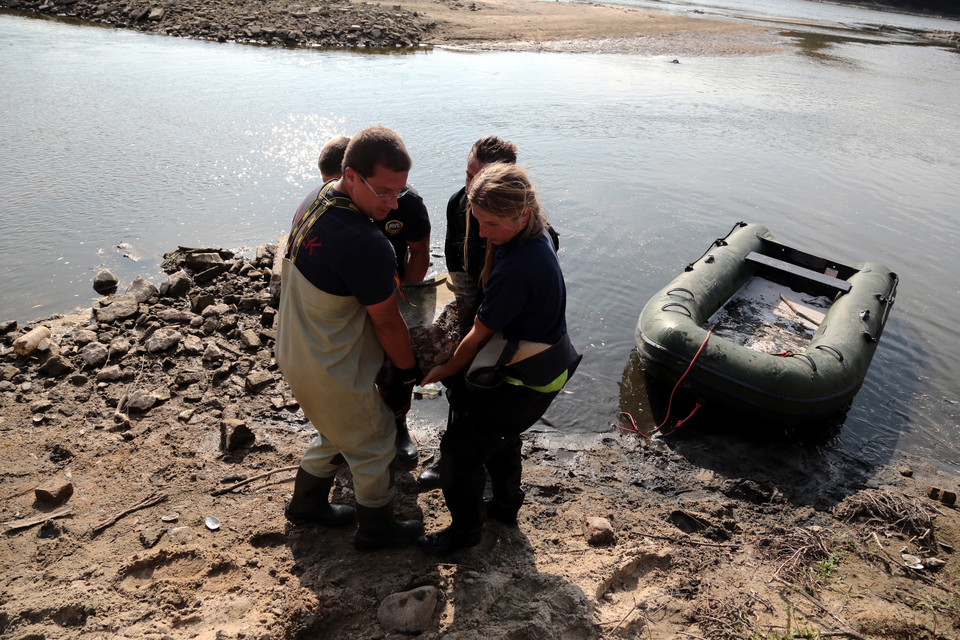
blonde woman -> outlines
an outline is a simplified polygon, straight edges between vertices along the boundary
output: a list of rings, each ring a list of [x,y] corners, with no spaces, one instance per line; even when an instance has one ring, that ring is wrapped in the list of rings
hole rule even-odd
[[[441,442],[441,487],[452,518],[452,526],[419,538],[418,545],[428,553],[443,554],[479,543],[486,516],[515,528],[524,493],[521,488],[521,434],[540,419],[581,360],[568,338],[565,320],[566,290],[560,265],[534,190],[525,171],[516,165],[496,163],[487,165],[475,176],[467,193],[468,206],[479,227],[480,236],[487,240],[486,261],[480,278],[484,296],[473,325],[449,361],[430,370],[423,383],[442,380],[452,381],[448,396],[451,404],[451,418]],[[492,500],[484,502],[485,472],[490,474],[493,490]]]

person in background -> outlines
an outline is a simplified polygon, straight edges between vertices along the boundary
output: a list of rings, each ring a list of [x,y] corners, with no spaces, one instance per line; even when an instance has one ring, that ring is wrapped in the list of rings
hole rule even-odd
[[[485,518],[489,517],[516,528],[517,515],[525,497],[521,487],[522,460],[520,435],[541,418],[582,359],[569,340],[565,321],[566,293],[561,267],[533,186],[523,168],[507,163],[492,163],[482,168],[472,179],[467,195],[470,223],[477,222],[480,237],[488,241],[484,264],[480,276],[483,298],[469,333],[462,340],[450,360],[429,370],[423,383],[453,379],[462,380],[441,445],[440,485],[453,522],[449,527],[417,539],[418,546],[428,553],[441,555],[479,543]],[[492,499],[484,504],[483,495],[487,472],[492,483]],[[480,367],[484,360],[494,365]]]
[[[396,254],[397,272],[402,280],[408,282],[422,282],[429,265],[429,254],[431,226],[427,210],[420,195],[407,184],[407,191],[397,201],[397,207],[389,212],[384,219],[374,221],[393,247]],[[343,157],[350,139],[343,135],[326,142],[320,153],[318,164],[324,183],[342,177]],[[397,439],[397,461],[404,467],[416,466],[419,456],[418,449],[409,434],[405,410],[396,416]]]
[[[356,133],[345,150],[342,177],[308,196],[295,215],[284,254],[275,358],[295,397],[318,433],[301,459],[292,497],[285,507],[285,517],[294,524],[313,523],[335,527],[359,521],[353,544],[362,550],[404,546],[414,541],[424,528],[419,520],[397,521],[393,515],[392,463],[395,457],[394,417],[375,385],[386,355],[399,372],[397,382],[383,395],[394,398],[393,406],[409,402],[413,387],[422,376],[410,344],[408,329],[399,309],[395,280],[396,260],[389,243],[373,222],[386,217],[406,190],[406,180],[412,163],[399,134],[381,125]],[[345,460],[352,472],[356,507],[330,504],[329,495],[337,469]]]

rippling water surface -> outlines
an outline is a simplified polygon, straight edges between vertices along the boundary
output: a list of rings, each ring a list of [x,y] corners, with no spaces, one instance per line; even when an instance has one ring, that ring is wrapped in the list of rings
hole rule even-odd
[[[621,407],[650,422],[632,394],[637,372],[631,358],[636,318],[645,300],[739,220],[763,223],[782,241],[852,262],[875,259],[901,274],[899,297],[865,383],[839,435],[826,447],[838,464],[884,462],[899,450],[960,467],[957,380],[960,369],[955,313],[960,286],[956,265],[960,238],[960,53],[914,41],[784,30],[784,53],[750,58],[690,58],[673,65],[671,57],[432,51],[370,55],[215,44],[0,15],[0,302],[0,317],[26,321],[92,303],[91,276],[107,266],[126,283],[135,275],[156,276],[162,253],[181,245],[251,249],[284,234],[294,207],[317,181],[316,156],[325,139],[381,122],[401,132],[415,161],[410,179],[424,197],[435,223],[433,245],[441,251],[445,200],[462,184],[466,152],[477,137],[492,132],[517,142],[551,220],[561,233],[561,255],[569,290],[568,324],[586,357],[575,380],[547,416],[561,431],[606,432]]]

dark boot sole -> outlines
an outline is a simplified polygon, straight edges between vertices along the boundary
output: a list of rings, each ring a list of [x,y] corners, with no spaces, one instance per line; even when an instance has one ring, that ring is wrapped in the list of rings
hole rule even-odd
[[[356,522],[356,514],[353,508],[343,505],[336,505],[337,509],[335,514],[323,516],[315,513],[292,512],[289,508],[289,504],[284,510],[285,519],[292,524],[297,525],[319,525],[334,528],[340,528],[352,525]]]
[[[459,532],[450,532],[449,528],[417,538],[417,546],[428,555],[443,556],[454,552],[458,550],[473,547],[480,543],[482,538],[482,529]]]

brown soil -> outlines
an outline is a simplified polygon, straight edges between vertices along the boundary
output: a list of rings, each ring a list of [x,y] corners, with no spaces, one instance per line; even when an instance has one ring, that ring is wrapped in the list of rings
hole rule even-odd
[[[927,496],[928,485],[956,492],[957,480],[920,459],[834,478],[822,474],[816,449],[746,442],[729,449],[704,436],[652,441],[617,429],[595,437],[571,438],[541,424],[525,437],[524,506],[518,530],[488,522],[480,545],[439,560],[412,548],[361,553],[352,548],[353,530],[289,525],[282,514],[299,458],[313,434],[271,358],[276,288],[270,290],[272,247],[262,247],[256,260],[226,257],[222,267],[196,261],[189,291],[139,284],[135,300],[110,295],[90,314],[49,319],[7,333],[0,358],[0,636],[13,639],[138,638],[278,639],[283,638],[403,638],[382,628],[377,612],[389,595],[429,584],[439,590],[439,603],[418,637],[486,639],[671,638],[956,638],[960,633],[957,561],[953,550],[960,545],[960,516],[949,498]],[[414,468],[397,476],[397,510],[402,517],[423,519],[431,531],[450,522],[440,491],[417,492]],[[445,407],[444,397],[416,400],[410,423],[426,464],[435,453]],[[15,355],[13,339],[40,325],[52,327],[52,336],[27,355]],[[615,535],[611,543],[592,545],[583,531],[587,517],[607,518]],[[332,494],[335,501],[351,502],[350,473],[343,471]],[[924,569],[907,568],[902,551],[919,557]],[[111,348],[101,363],[92,342]],[[208,515],[220,520],[218,530],[204,526]],[[179,334],[167,347],[157,339]],[[182,254],[168,268],[180,267]]]

